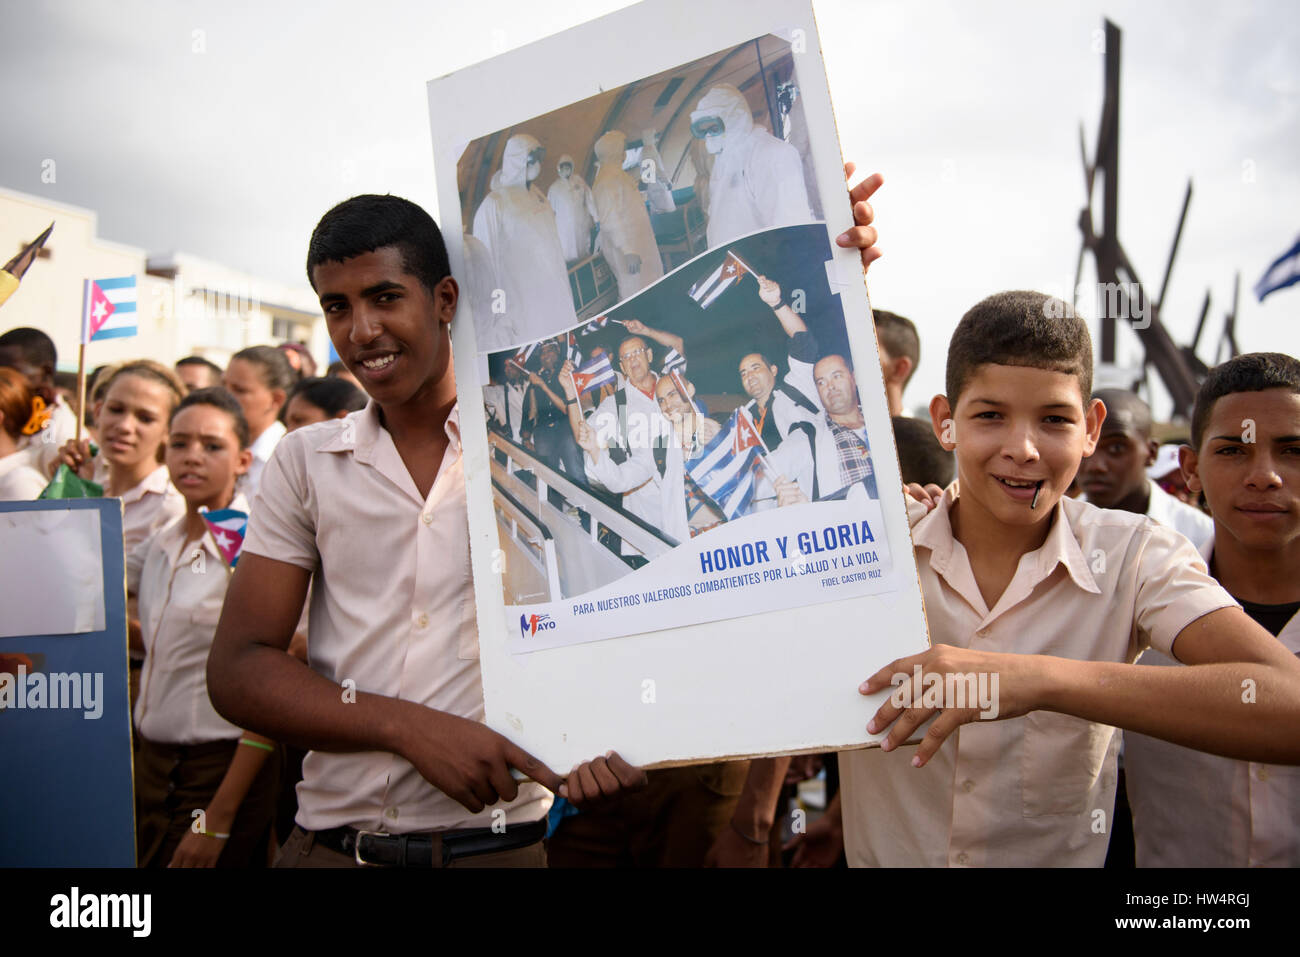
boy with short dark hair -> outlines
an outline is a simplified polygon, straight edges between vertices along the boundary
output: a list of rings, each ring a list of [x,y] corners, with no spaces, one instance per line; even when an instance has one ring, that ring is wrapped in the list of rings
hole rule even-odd
[[[1214,535],[1202,550],[1213,576],[1290,654],[1300,654],[1300,579],[1291,571],[1300,565],[1300,359],[1276,353],[1239,355],[1212,370],[1199,391],[1194,411],[1192,445],[1180,450],[1185,477],[1191,490],[1204,493],[1213,513]],[[1233,760],[1192,750],[1141,734],[1125,734],[1128,785],[1139,866],[1216,867],[1272,866],[1300,867],[1300,768]],[[1175,665],[1169,658],[1148,650],[1142,664]]]
[[[1115,783],[1115,726],[1136,730],[1200,749],[1265,761],[1300,763],[1300,663],[1252,621],[1211,577],[1187,540],[1141,516],[1095,508],[1064,497],[1082,457],[1094,450],[1106,410],[1091,393],[1092,348],[1086,325],[1061,303],[1037,292],[1009,292],[990,297],[969,310],[951,339],[946,394],[931,400],[934,434],[957,455],[958,477],[936,508],[915,524],[913,537],[933,648],[892,663],[861,684],[866,695],[898,686],[866,727],[873,733],[889,731],[880,748],[846,753],[842,765],[846,843],[850,863],[885,865],[1100,865],[1105,858]],[[1149,644],[1189,665],[1181,669],[1133,667],[1130,662]],[[898,748],[926,721],[930,725],[916,751]],[[1250,703],[1242,701],[1246,681],[1257,690]]]
[[[1118,389],[1102,389],[1093,396],[1101,400],[1107,411],[1098,444],[1093,454],[1083,459],[1079,472],[1079,482],[1088,502],[1100,508],[1112,508],[1144,515],[1183,534],[1200,550],[1213,538],[1213,522],[1205,513],[1174,498],[1149,479],[1146,468],[1154,463],[1158,446],[1151,436],[1151,413],[1148,405],[1131,392]]]

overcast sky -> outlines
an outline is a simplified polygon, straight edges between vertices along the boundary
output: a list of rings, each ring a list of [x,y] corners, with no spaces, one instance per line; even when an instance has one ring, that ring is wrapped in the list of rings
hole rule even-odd
[[[886,257],[870,270],[872,304],[908,315],[922,328],[922,363],[906,399],[914,407],[941,389],[945,343],[960,315],[984,295],[1012,287],[1066,293],[1072,283],[1084,189],[1078,150],[1079,122],[1094,146],[1103,90],[1097,32],[1108,15],[1124,30],[1121,130],[1121,240],[1144,281],[1157,291],[1188,176],[1195,180],[1195,193],[1163,317],[1179,343],[1189,341],[1206,287],[1214,298],[1206,340],[1218,335],[1237,269],[1243,274],[1237,336],[1242,349],[1300,352],[1300,286],[1281,291],[1259,305],[1248,290],[1300,232],[1300,6],[1292,2],[1196,3],[860,2],[825,0],[815,6],[844,153],[887,177],[875,204]],[[185,251],[279,280],[302,282],[307,239],[319,215],[342,198],[359,192],[394,192],[436,211],[425,81],[624,6],[617,2],[422,4],[384,0],[312,3],[48,0],[7,6],[0,38],[0,77],[7,107],[0,140],[0,185],[98,211],[100,236],[156,252]],[[1121,333],[1121,361],[1139,356],[1135,336]],[[41,182],[42,162],[55,160],[56,182]],[[666,23],[663,40],[691,27]]]

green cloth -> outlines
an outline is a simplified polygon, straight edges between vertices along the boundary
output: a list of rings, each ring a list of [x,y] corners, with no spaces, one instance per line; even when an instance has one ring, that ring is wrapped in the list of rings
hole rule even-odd
[[[103,497],[103,488],[96,483],[83,479],[70,469],[65,463],[61,463],[51,481],[37,498],[42,500],[49,499],[97,498]]]

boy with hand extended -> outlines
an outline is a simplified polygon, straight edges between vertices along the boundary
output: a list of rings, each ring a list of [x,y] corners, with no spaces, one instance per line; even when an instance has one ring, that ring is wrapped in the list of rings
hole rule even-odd
[[[1100,865],[1105,857],[1115,782],[1114,726],[1138,731],[1201,750],[1272,763],[1300,763],[1300,662],[1246,615],[1208,574],[1196,550],[1181,536],[1140,516],[1091,507],[1064,497],[1082,458],[1095,449],[1106,409],[1091,393],[1092,349],[1086,325],[1063,304],[1035,292],[992,295],[968,312],[953,335],[948,358],[946,394],[931,401],[931,422],[943,446],[956,452],[959,476],[935,509],[914,525],[913,537],[933,648],[891,663],[864,681],[859,691],[869,695],[898,686],[867,724],[871,733],[887,733],[880,748],[843,754],[845,841],[851,865]],[[1182,669],[1135,667],[1130,663],[1149,645],[1190,666]],[[994,691],[992,708],[974,706],[976,685]],[[929,727],[916,750],[899,747],[928,721]],[[941,690],[939,705],[925,690]]]
[[[209,689],[216,709],[235,723],[310,749],[299,788],[298,826],[281,851],[279,866],[544,866],[545,791],[511,777],[512,767],[579,804],[597,802],[643,784],[645,775],[611,752],[562,777],[484,724],[455,385],[448,330],[459,296],[437,225],[420,207],[393,196],[358,196],[335,207],[318,223],[308,251],[308,275],[319,295],[335,349],[372,398],[365,410],[297,430],[283,438],[266,468],[209,663]],[[286,652],[311,582],[309,665]]]

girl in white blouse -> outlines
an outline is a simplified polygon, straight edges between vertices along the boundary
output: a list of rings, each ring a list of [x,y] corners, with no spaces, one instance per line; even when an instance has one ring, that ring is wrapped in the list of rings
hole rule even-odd
[[[249,509],[235,483],[249,468],[248,427],[237,401],[222,387],[191,392],[173,414],[166,452],[167,468],[185,500],[186,512],[134,552],[128,562],[128,587],[137,593],[146,658],[134,716],[137,729],[135,767],[138,862],[141,867],[245,867],[266,865],[281,757],[273,742],[232,725],[215,712],[206,689],[206,663],[231,573],[199,509]]]
[[[62,461],[88,481],[104,481],[104,496],[122,498],[124,547],[127,554],[163,526],[185,512],[185,501],[169,480],[166,467],[162,463],[169,418],[186,393],[174,371],[152,360],[135,360],[117,367],[106,382],[103,400],[94,407],[101,447],[95,460],[91,457],[88,439],[68,441],[61,450]],[[95,475],[96,461],[107,467],[107,477]]]

